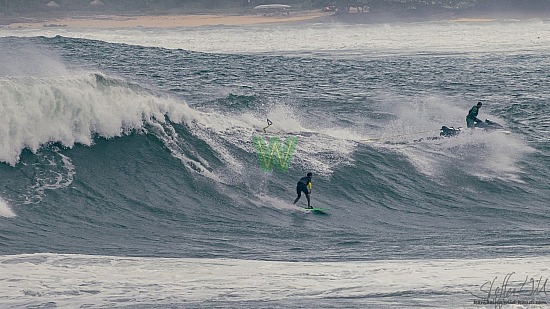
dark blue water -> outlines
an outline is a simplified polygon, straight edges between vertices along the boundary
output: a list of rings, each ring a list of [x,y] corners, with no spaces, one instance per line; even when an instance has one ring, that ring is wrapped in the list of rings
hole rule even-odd
[[[243,54],[225,55],[108,43],[80,38],[0,38],[1,61],[13,60],[0,67],[0,149],[0,195],[16,216],[0,218],[0,255],[47,252],[126,256],[225,258],[294,261],[328,261],[529,256],[549,255],[548,240],[549,157],[550,67],[547,55],[532,53],[464,55],[428,54],[355,59]],[[288,172],[263,172],[251,137],[298,136],[298,145]],[[466,111],[479,100],[485,102],[479,116],[500,121],[512,134],[477,132],[448,140],[428,140],[442,125],[464,126]],[[310,171],[314,173],[312,205],[331,208],[324,214],[309,214],[292,207],[296,181]],[[266,134],[260,132],[268,117],[275,123]],[[305,206],[304,196],[298,205]]]

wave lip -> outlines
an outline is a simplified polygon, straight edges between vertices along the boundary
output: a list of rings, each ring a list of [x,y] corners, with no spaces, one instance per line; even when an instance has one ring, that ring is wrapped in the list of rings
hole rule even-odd
[[[0,102],[4,111],[0,117],[0,160],[13,166],[18,162],[22,149],[28,149],[35,153],[42,147],[51,143],[58,143],[65,147],[71,148],[76,143],[90,146],[96,136],[109,139],[142,130],[147,123],[165,122],[165,116],[181,119],[184,115],[186,105],[167,99],[163,99],[119,81],[94,73],[72,75],[65,77],[10,77],[0,79],[0,88],[4,89],[4,99]]]

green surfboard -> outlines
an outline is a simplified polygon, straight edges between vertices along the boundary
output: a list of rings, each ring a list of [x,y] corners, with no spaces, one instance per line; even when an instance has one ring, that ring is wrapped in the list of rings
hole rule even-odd
[[[323,212],[329,210],[329,208],[304,208],[305,210],[314,211],[318,211]]]

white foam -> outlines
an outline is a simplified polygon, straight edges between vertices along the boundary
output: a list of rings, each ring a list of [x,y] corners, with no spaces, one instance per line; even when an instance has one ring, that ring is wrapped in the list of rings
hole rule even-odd
[[[159,96],[117,79],[93,72],[72,72],[64,69],[63,63],[58,63],[47,55],[32,54],[58,66],[68,75],[60,76],[8,76],[0,78],[0,86],[5,92],[0,107],[7,112],[0,114],[0,161],[13,165],[17,163],[23,148],[36,153],[44,146],[54,142],[71,149],[75,144],[92,145],[95,136],[113,138],[136,132],[150,131],[157,135],[176,158],[189,168],[217,181],[224,182],[223,178],[214,174],[208,162],[198,153],[193,153],[194,160],[186,155],[180,144],[180,137],[165,117],[176,123],[185,123],[195,135],[207,143],[218,155],[230,169],[241,174],[244,168],[241,160],[232,153],[226,142],[252,153],[256,152],[251,137],[260,134],[266,117],[272,119],[274,125],[269,128],[269,133],[283,136],[287,133],[312,132],[301,125],[301,121],[291,108],[276,101],[265,115],[249,113],[237,115],[229,115],[214,111],[198,111],[191,108],[185,103],[172,98]],[[295,163],[303,167],[321,173],[330,174],[338,162],[345,161],[353,145],[345,142],[340,143],[317,137],[300,139]],[[327,151],[335,155],[326,155]]]
[[[459,23],[450,21],[432,22],[377,24],[354,24],[330,23],[299,25],[265,25],[206,27],[190,27],[174,29],[157,29],[145,28],[123,29],[99,29],[49,28],[26,30],[0,28],[0,37],[11,36],[40,36],[53,37],[59,35],[67,37],[91,39],[114,43],[123,43],[135,45],[220,53],[279,53],[326,57],[376,57],[390,54],[445,53],[487,53],[520,51],[539,52],[547,52],[550,45],[550,24],[539,20],[526,20],[517,22],[467,22]]]
[[[58,143],[69,148],[76,144],[91,145],[95,136],[111,138],[145,130],[146,125],[164,124],[167,116],[173,121],[192,125],[196,118],[200,118],[202,113],[195,111],[183,102],[166,97],[160,97],[121,80],[108,77],[96,72],[86,72],[69,70],[57,56],[49,52],[37,49],[28,43],[23,50],[8,46],[0,47],[0,59],[11,59],[0,66],[0,87],[3,91],[0,101],[0,109],[4,111],[0,116],[0,161],[12,165],[16,164],[23,149],[28,149],[35,153],[42,147],[51,143]],[[66,167],[70,167],[70,160],[66,156],[62,160]],[[169,138],[165,137],[163,141],[168,142]],[[183,158],[188,164],[190,159]]]
[[[166,114],[173,115],[175,103],[160,99],[150,95],[137,93],[125,87],[103,87],[97,83],[93,74],[77,75],[52,78],[0,78],[0,85],[4,90],[3,110],[8,111],[1,114],[0,135],[1,139],[0,150],[0,161],[13,165],[19,160],[20,153],[25,147],[35,152],[48,142],[59,142],[65,147],[72,147],[76,143],[91,145],[94,134],[107,138],[117,137],[143,128],[144,124],[154,118],[163,120]]]
[[[523,172],[519,166],[519,162],[525,155],[535,150],[515,134],[504,134],[498,131],[486,131],[481,129],[473,131],[466,129],[457,137],[429,141],[426,137],[437,137],[442,125],[457,127],[465,127],[465,114],[470,106],[465,103],[449,102],[450,98],[422,97],[413,102],[402,102],[398,105],[387,103],[387,109],[396,115],[396,119],[382,125],[381,129],[370,134],[365,140],[374,147],[390,149],[406,157],[418,171],[430,176],[436,176],[444,172],[449,166],[460,167],[462,171],[474,176],[485,179],[499,179],[510,181],[521,182],[521,176]],[[488,118],[502,124],[506,124],[503,120],[490,114],[486,109],[481,117]],[[383,98],[386,102],[398,101],[398,98]],[[422,142],[414,142],[421,138]]]
[[[167,115],[173,122],[186,123],[193,127],[197,119],[208,119],[203,113],[195,111],[183,102],[155,95],[132,87],[122,80],[118,80],[93,72],[74,72],[66,69],[63,63],[54,56],[47,53],[34,52],[18,55],[16,63],[24,62],[26,56],[30,62],[43,62],[48,63],[47,67],[41,66],[21,66],[21,70],[16,72],[13,65],[3,65],[0,69],[0,87],[3,91],[0,107],[5,112],[0,114],[0,161],[12,165],[16,164],[23,149],[28,149],[35,153],[48,143],[57,142],[66,147],[71,148],[77,143],[85,145],[92,145],[94,136],[109,138],[119,137],[134,132],[144,132],[146,125],[161,127]],[[205,175],[215,178],[204,165],[206,160],[196,162],[186,157],[174,144],[166,130],[159,130],[161,138],[176,157],[180,158],[188,167],[193,165]],[[1,59],[13,50],[2,48],[0,52]],[[61,180],[56,183],[48,183],[44,189],[61,184]],[[62,162],[70,163],[69,159],[65,157]],[[63,185],[71,184],[69,178]],[[174,129],[167,128],[173,135]]]
[[[7,202],[5,201],[0,197],[0,217],[15,217],[15,214],[11,209]]]
[[[36,157],[36,161],[30,165],[34,168],[34,177],[33,181],[34,185],[28,188],[27,192],[22,198],[25,200],[21,204],[31,204],[40,202],[45,196],[47,190],[52,190],[69,187],[72,184],[76,170],[70,158],[60,153],[60,149],[57,147],[52,147],[53,153],[42,153]]]
[[[292,164],[296,164],[294,168],[313,171],[317,174],[330,175],[340,164],[348,164],[352,161],[349,155],[355,148],[356,144],[346,139],[335,139],[322,132],[331,131],[331,128],[313,128],[303,124],[309,121],[304,119],[289,106],[283,102],[276,102],[266,107],[266,111],[240,113],[236,115],[226,114],[219,112],[211,111],[196,117],[196,124],[209,130],[194,133],[216,150],[233,171],[243,173],[242,163],[233,155],[227,147],[227,143],[253,154],[257,151],[253,141],[254,136],[265,138],[267,144],[272,137],[279,137],[282,142],[289,137],[297,137],[297,146],[292,159]],[[270,119],[272,123],[264,133],[263,129],[268,125],[266,119]]]
[[[294,201],[289,198],[289,200],[283,200],[279,198],[273,197],[267,195],[261,194],[259,194],[258,197],[262,202],[262,206],[263,205],[281,210],[298,211],[303,211],[303,209],[297,206],[292,203]],[[305,199],[305,196],[302,196],[303,199]]]
[[[549,256],[517,258],[417,260],[393,260],[338,262],[293,262],[226,259],[152,258],[53,254],[25,254],[27,255],[0,256],[0,281],[10,283],[3,286],[0,307],[26,307],[51,302],[60,307],[78,308],[92,304],[97,307],[144,305],[153,304],[157,306],[189,303],[230,302],[236,306],[244,302],[259,301],[264,305],[274,301],[284,306],[305,302],[310,305],[325,301],[346,300],[355,307],[389,307],[396,304],[453,308],[478,308],[472,303],[474,299],[504,300],[533,299],[548,301],[548,296],[541,288],[550,275],[547,268]],[[538,291],[532,296],[528,295],[533,289],[530,279],[534,280],[535,287]],[[496,289],[507,288],[506,296]],[[517,293],[526,279],[528,284],[523,286],[523,292]],[[494,285],[489,296],[489,285],[494,279]],[[528,308],[545,308],[545,304]]]

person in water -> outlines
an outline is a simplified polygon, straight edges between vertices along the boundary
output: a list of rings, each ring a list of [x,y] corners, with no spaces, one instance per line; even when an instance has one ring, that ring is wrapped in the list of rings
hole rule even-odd
[[[294,202],[293,204],[296,204],[297,202],[301,197],[301,192],[305,193],[307,199],[308,205],[308,209],[312,208],[310,204],[310,196],[312,188],[311,177],[312,179],[312,173],[310,172],[308,173],[307,173],[306,177],[303,177],[298,181],[296,190],[297,192],[297,197]]]
[[[482,103],[478,101],[477,105],[472,107],[469,111],[468,115],[466,117],[467,128],[474,128],[476,124],[482,122],[481,120],[477,118],[479,110],[480,107],[481,109]]]

